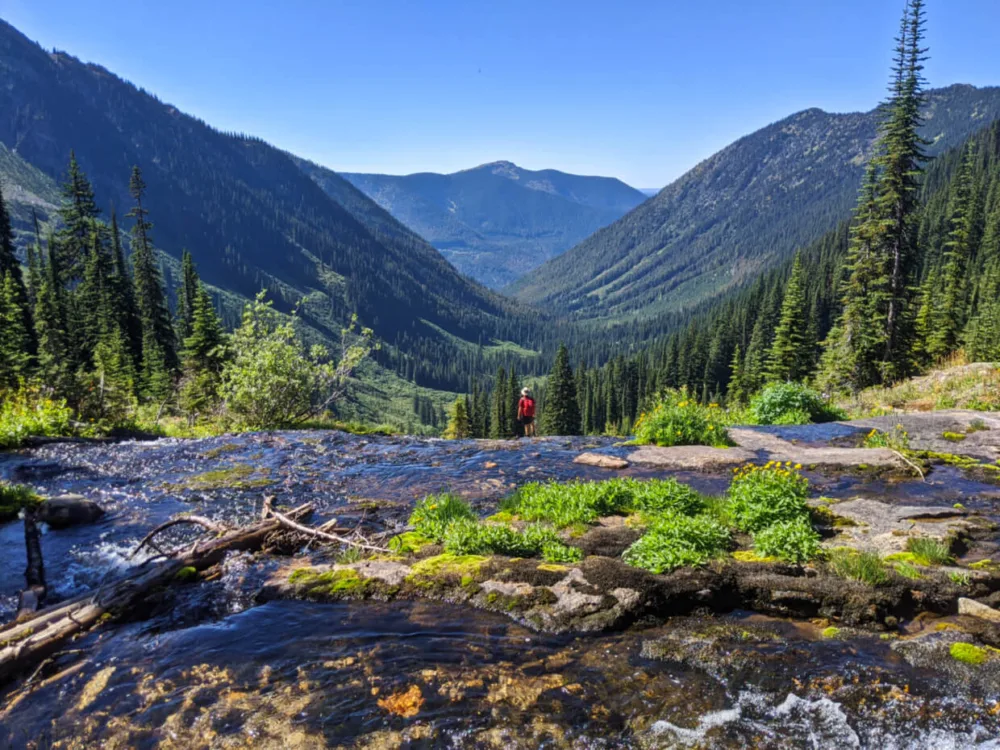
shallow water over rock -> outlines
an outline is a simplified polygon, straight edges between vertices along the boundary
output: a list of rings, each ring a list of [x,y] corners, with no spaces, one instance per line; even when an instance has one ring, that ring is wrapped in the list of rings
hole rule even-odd
[[[278,561],[231,555],[217,580],[165,590],[136,621],[105,628],[68,647],[78,653],[57,657],[38,682],[66,668],[76,670],[20,699],[16,685],[0,696],[0,747],[125,747],[650,747],[1000,747],[1000,688],[960,670],[947,674],[928,666],[914,666],[876,634],[824,640],[818,626],[767,621],[750,613],[679,619],[607,636],[541,636],[496,615],[430,602],[331,604],[276,602],[253,607],[255,593]],[[328,432],[284,432],[197,440],[53,445],[0,457],[0,477],[33,485],[46,494],[76,493],[99,503],[108,513],[94,524],[45,533],[42,546],[52,595],[66,597],[136,564],[126,556],[147,530],[178,513],[192,512],[237,524],[259,514],[265,494],[284,505],[314,502],[317,518],[380,529],[401,528],[414,501],[433,491],[449,490],[464,495],[485,514],[518,485],[535,480],[672,475],[708,493],[725,490],[729,473],[681,473],[634,465],[620,472],[572,462],[582,451],[624,457],[630,450],[610,439],[542,439],[530,442],[460,441],[355,436]],[[1000,488],[944,466],[921,482],[909,478],[811,474],[814,494],[844,499],[862,495],[901,505],[954,505],[996,517]],[[23,581],[23,531],[19,522],[0,526],[0,620],[10,616]],[[818,426],[779,433],[785,439],[820,446],[859,431],[849,426]],[[715,644],[712,654],[692,647],[692,643]],[[735,631],[705,631],[721,623]]]

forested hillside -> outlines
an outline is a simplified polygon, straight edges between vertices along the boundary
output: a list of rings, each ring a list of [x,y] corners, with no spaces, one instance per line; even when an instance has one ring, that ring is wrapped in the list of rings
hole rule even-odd
[[[134,164],[143,168],[149,204],[157,206],[156,247],[176,260],[188,248],[207,282],[230,294],[236,308],[226,316],[235,320],[242,302],[266,286],[286,311],[303,301],[302,319],[321,339],[336,339],[344,322],[356,311],[386,344],[379,355],[383,365],[425,384],[454,389],[464,387],[473,369],[490,369],[498,359],[477,344],[514,339],[531,347],[535,330],[534,316],[459,275],[437,251],[344,181],[336,200],[305,175],[288,155],[254,138],[218,132],[104,70],[62,53],[48,53],[5,23],[0,24],[0,144],[6,146],[0,157],[18,231],[26,229],[25,206],[36,208],[43,223],[51,217],[51,180],[61,184],[72,149],[94,189],[98,207],[127,205],[129,172]],[[503,360],[515,356],[506,348]]]
[[[613,178],[570,175],[556,170],[529,171],[508,162],[496,162],[450,174],[421,173],[403,176],[344,173],[344,177],[399,220],[433,244],[461,272],[495,289],[506,285],[614,221],[646,199],[646,195]],[[336,182],[337,174],[304,160],[300,166],[323,187]]]
[[[846,221],[795,257],[720,301],[706,306],[681,331],[662,339],[639,356],[617,358],[603,368],[581,369],[577,374],[586,430],[601,431],[610,423],[628,431],[644,401],[663,388],[684,388],[701,400],[739,402],[770,379],[815,377],[821,386],[834,387],[829,375],[836,375],[836,362],[822,362],[824,346],[842,315],[854,263],[850,262],[851,223]],[[962,145],[947,152],[929,165],[921,189],[911,315],[913,334],[904,358],[910,374],[942,360],[962,346],[971,361],[1000,361],[1000,122],[995,122]]]
[[[682,310],[744,283],[787,259],[796,250],[816,240],[848,217],[876,137],[879,109],[863,114],[831,114],[812,108],[746,136],[702,163],[639,207],[507,289],[519,299],[572,314],[575,318],[600,320],[647,319],[660,313]],[[928,92],[923,109],[925,121],[921,129],[930,155],[942,154],[1000,115],[1000,89],[959,85]]]

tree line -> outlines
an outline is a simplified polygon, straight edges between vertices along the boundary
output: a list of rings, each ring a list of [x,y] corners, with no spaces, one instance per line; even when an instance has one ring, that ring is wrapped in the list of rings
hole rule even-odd
[[[320,346],[307,352],[297,336],[293,320],[279,316],[261,294],[245,308],[241,323],[232,335],[226,334],[210,293],[200,280],[190,253],[183,251],[174,313],[170,310],[153,241],[153,228],[145,202],[146,186],[139,166],[133,167],[128,187],[133,203],[125,218],[131,220],[127,256],[115,209],[104,222],[91,185],[71,153],[59,211],[59,227],[43,238],[36,217],[34,242],[27,248],[26,278],[16,254],[10,216],[0,196],[0,393],[33,386],[49,397],[64,400],[81,419],[111,427],[134,424],[143,408],[152,409],[157,423],[164,410],[186,414],[192,423],[200,417],[219,418],[224,406],[228,420],[255,429],[296,423],[327,407],[342,394],[351,371],[374,348],[371,330],[356,331],[356,318],[343,332],[344,348],[335,364]]]

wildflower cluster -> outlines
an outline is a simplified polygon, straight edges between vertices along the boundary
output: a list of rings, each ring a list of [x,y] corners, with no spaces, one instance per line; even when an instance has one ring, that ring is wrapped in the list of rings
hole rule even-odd
[[[877,429],[872,429],[865,437],[863,443],[863,447],[868,448],[887,448],[901,452],[907,452],[910,448],[909,435],[902,425],[898,424],[886,433]]]
[[[684,389],[677,391],[671,390],[664,393],[657,404],[650,412],[641,414],[635,425],[636,440],[643,444],[652,444],[660,446],[695,445],[704,445],[722,447],[732,445],[724,424],[724,415],[718,404],[702,405],[691,399]]]
[[[781,558],[790,562],[802,562],[816,556],[819,551],[819,536],[812,527],[807,500],[809,485],[808,480],[800,474],[802,465],[772,461],[762,466],[748,464],[734,471],[734,478],[727,495],[729,516],[736,527],[753,535],[755,547],[760,553]]]

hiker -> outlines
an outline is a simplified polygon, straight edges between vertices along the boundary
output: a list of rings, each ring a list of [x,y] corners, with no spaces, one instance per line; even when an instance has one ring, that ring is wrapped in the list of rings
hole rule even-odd
[[[531,395],[530,389],[526,387],[521,390],[521,397],[518,404],[517,419],[518,423],[522,425],[525,437],[535,437],[535,412],[536,408],[534,399]]]

